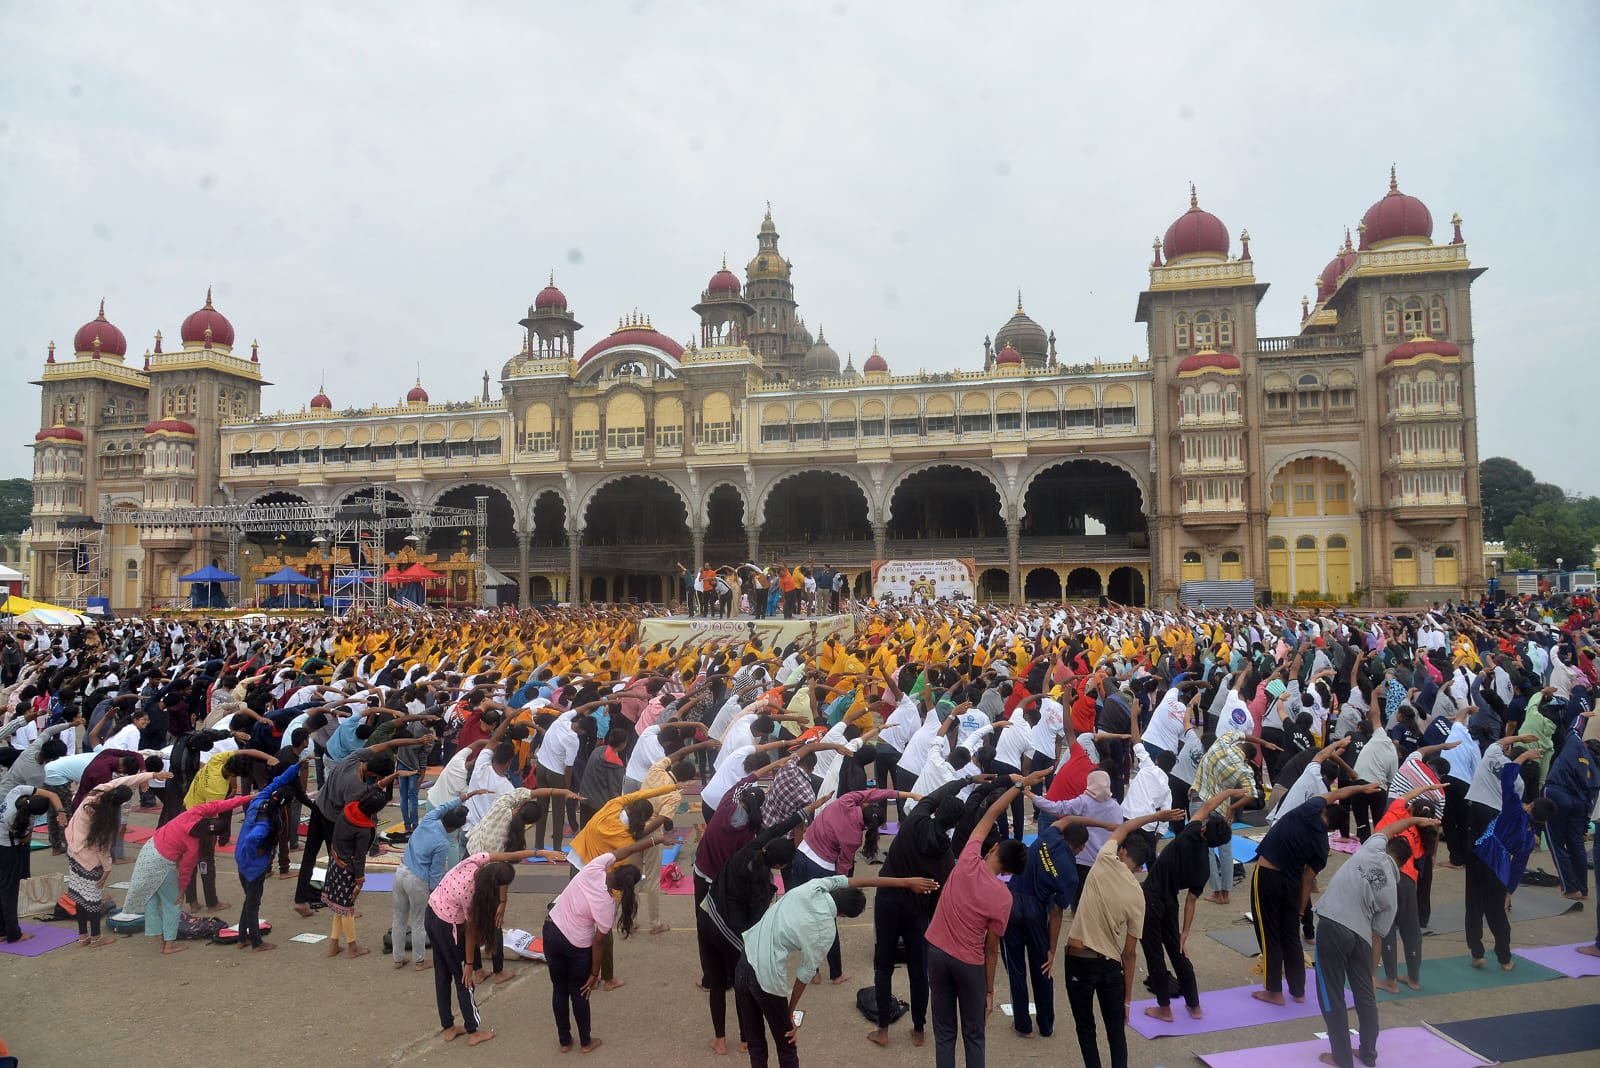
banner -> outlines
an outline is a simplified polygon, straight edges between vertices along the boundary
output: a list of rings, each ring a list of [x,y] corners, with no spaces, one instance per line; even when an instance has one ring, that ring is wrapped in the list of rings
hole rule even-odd
[[[847,614],[790,619],[777,619],[678,617],[655,617],[640,621],[638,642],[644,646],[660,642],[679,647],[684,647],[734,639],[745,641],[757,636],[765,646],[780,648],[795,640],[815,636],[819,642],[829,635],[848,638],[855,634],[855,618]]]
[[[890,597],[897,601],[929,602],[940,599],[974,599],[976,591],[976,571],[974,558],[951,558],[946,559],[903,561],[873,561],[872,596],[879,599]]]

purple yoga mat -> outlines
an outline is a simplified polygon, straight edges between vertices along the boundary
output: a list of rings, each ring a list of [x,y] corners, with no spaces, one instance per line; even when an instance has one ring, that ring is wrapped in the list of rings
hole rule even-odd
[[[50,951],[76,942],[78,937],[75,929],[60,925],[43,925],[27,923],[20,923],[23,933],[34,935],[30,939],[15,943],[6,943],[0,940],[0,952],[26,957],[36,957]]]
[[[1592,945],[1592,941],[1559,946],[1518,949],[1513,951],[1516,956],[1559,972],[1568,977],[1587,977],[1600,976],[1600,958],[1578,953],[1578,947]]]
[[[393,887],[394,873],[367,872],[362,888],[363,892],[384,893],[393,893]]]
[[[1321,1016],[1314,992],[1309,981],[1306,1001],[1297,1003],[1285,991],[1286,1005],[1276,1006],[1256,999],[1250,994],[1261,987],[1253,985],[1201,992],[1202,1019],[1194,1020],[1189,1016],[1181,998],[1174,998],[1172,1005],[1174,1019],[1170,1024],[1144,1014],[1145,1007],[1156,1005],[1155,999],[1136,1001],[1130,1011],[1130,1026],[1145,1038],[1196,1035],[1284,1021]],[[1353,1005],[1353,996],[1346,990],[1346,1005]]]
[[[1379,1063],[1425,1065],[1429,1068],[1478,1068],[1495,1063],[1481,1059],[1424,1027],[1402,1027],[1381,1030],[1377,1043]],[[1200,1060],[1211,1068],[1321,1068],[1319,1055],[1328,1051],[1328,1041],[1318,1040],[1197,1055]]]

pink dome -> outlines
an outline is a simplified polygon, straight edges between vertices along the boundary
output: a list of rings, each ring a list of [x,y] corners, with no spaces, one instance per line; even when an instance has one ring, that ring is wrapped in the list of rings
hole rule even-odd
[[[81,432],[74,428],[59,425],[48,429],[39,431],[35,437],[36,442],[52,440],[81,443],[85,441],[84,436]]]
[[[418,403],[425,404],[429,402],[429,395],[420,385],[420,381],[406,394],[406,398],[407,403]]]
[[[319,392],[311,399],[310,406],[312,410],[332,410],[333,406],[331,400],[323,391],[319,390]]]
[[[739,296],[741,289],[741,285],[738,278],[724,266],[711,279],[706,288],[707,296]]]
[[[1434,356],[1445,359],[1458,359],[1460,354],[1459,346],[1450,342],[1428,338],[1422,338],[1402,343],[1390,350],[1385,359],[1385,364],[1416,359],[1426,356]]]
[[[1023,363],[1023,358],[1019,352],[1008,343],[996,356],[995,361],[996,365],[1019,365]]]
[[[196,430],[192,425],[184,421],[171,418],[149,423],[144,429],[145,435],[166,434],[175,434],[191,436],[196,436]]]
[[[1168,264],[1184,257],[1196,255],[1215,255],[1226,258],[1230,245],[1229,231],[1218,217],[1199,208],[1196,194],[1191,186],[1190,209],[1169,227],[1163,240],[1163,250]]]
[[[887,362],[878,351],[876,345],[872,353],[863,364],[863,370],[866,372],[882,372],[886,373],[890,370]]]
[[[1200,374],[1213,371],[1220,373],[1237,373],[1242,366],[1236,355],[1212,351],[1203,351],[1189,356],[1179,364],[1177,374],[1182,375]]]
[[[1317,288],[1317,300],[1320,304],[1333,294],[1337,288],[1339,282],[1348,271],[1354,267],[1357,261],[1357,253],[1349,246],[1347,234],[1346,245],[1326,266],[1319,277]]]
[[[1384,242],[1399,239],[1417,239],[1431,242],[1433,225],[1430,211],[1420,199],[1400,192],[1392,167],[1389,192],[1366,212],[1362,220],[1360,248],[1366,250]]]
[[[682,345],[654,329],[647,320],[630,320],[586,350],[579,362],[583,363],[611,349],[628,346],[647,346],[663,351],[675,359],[681,358],[684,352]]]
[[[205,305],[187,317],[181,325],[180,336],[183,344],[203,345],[208,339],[214,347],[232,348],[235,336],[234,330],[229,320],[213,307],[211,292],[208,288]],[[205,336],[209,328],[211,337]]]
[[[535,298],[535,310],[557,310],[564,311],[568,308],[567,300],[561,290],[554,285],[552,276],[550,282]]]
[[[103,356],[124,357],[128,346],[123,332],[108,321],[105,315],[104,301],[102,300],[97,317],[78,329],[74,337],[74,352],[79,355],[90,355],[97,351],[95,339],[98,339],[98,352]]]

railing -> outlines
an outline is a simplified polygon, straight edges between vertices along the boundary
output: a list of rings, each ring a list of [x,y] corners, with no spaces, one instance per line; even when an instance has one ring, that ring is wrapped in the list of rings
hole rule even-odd
[[[1361,347],[1361,338],[1358,331],[1336,334],[1316,334],[1264,337],[1256,338],[1256,352],[1260,355],[1291,354],[1306,352],[1359,351]]]

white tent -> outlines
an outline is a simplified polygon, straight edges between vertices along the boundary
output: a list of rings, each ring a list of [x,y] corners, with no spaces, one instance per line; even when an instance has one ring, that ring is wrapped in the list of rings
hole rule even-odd
[[[0,565],[0,582],[24,581],[25,577],[22,573],[3,565]]]

